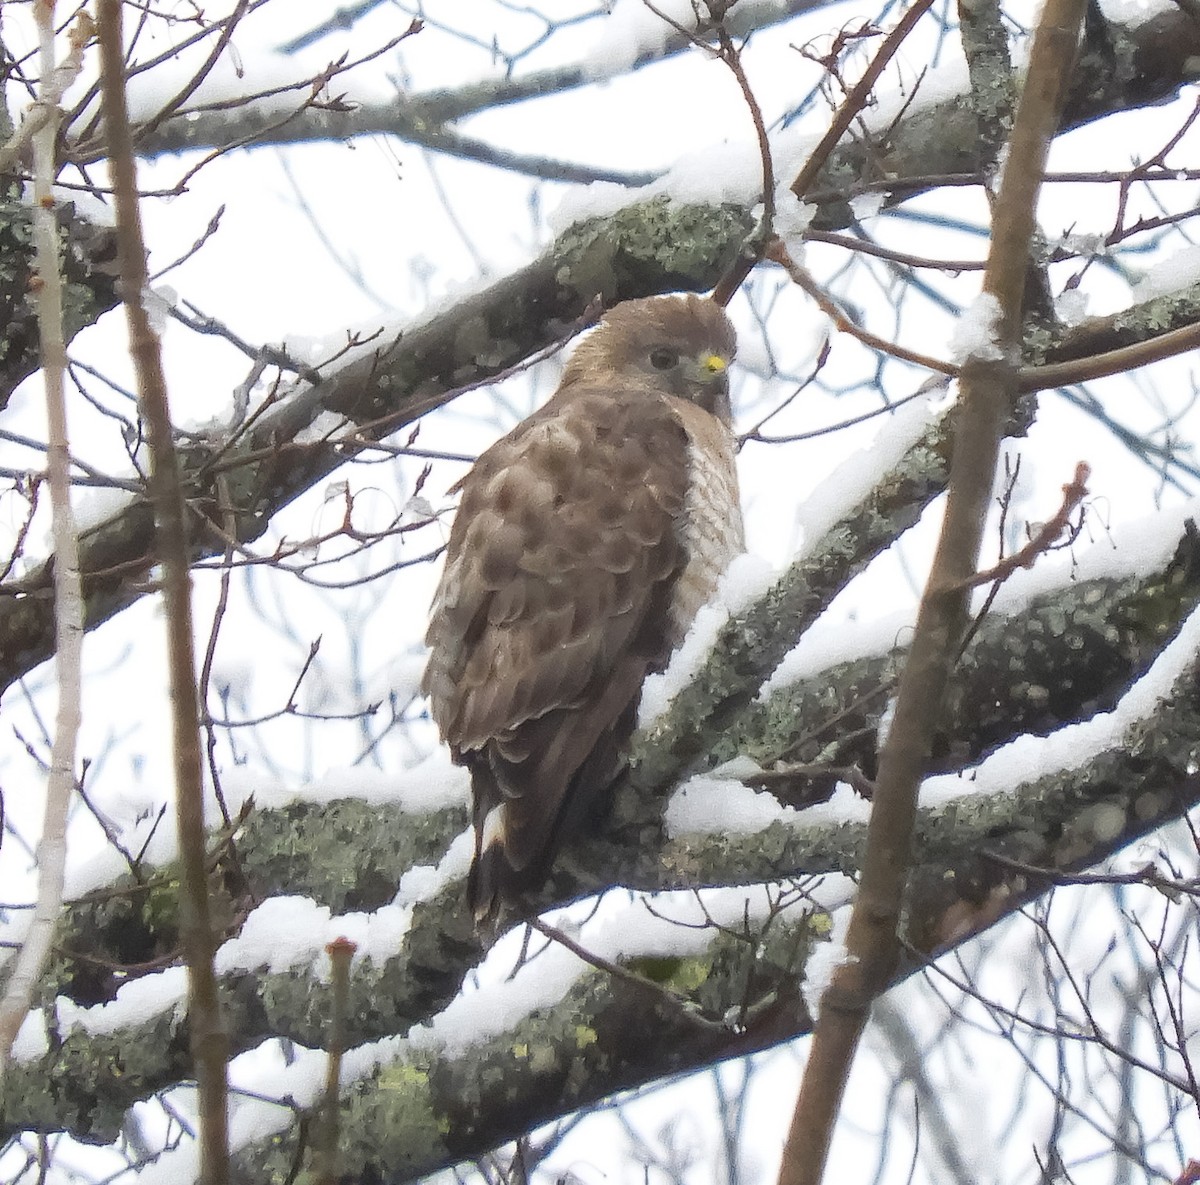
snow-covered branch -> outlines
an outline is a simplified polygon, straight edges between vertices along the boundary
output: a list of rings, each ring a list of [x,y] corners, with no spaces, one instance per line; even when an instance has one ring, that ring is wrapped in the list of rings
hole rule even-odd
[[[1178,523],[1143,543],[1144,575],[1102,546],[1081,579],[1063,588],[1033,572],[983,624],[961,662],[943,727],[959,747],[945,753],[919,820],[910,938],[927,952],[1014,907],[1037,889],[986,856],[989,850],[1021,863],[1062,870],[1091,864],[1200,796],[1188,769],[1200,714],[1190,688],[1159,710],[1126,693],[1132,684],[1162,691],[1187,665],[1188,635],[1176,641],[1165,669],[1147,677],[1160,647],[1195,605],[1199,591],[1194,533]],[[461,983],[485,954],[461,903],[469,846],[461,782],[428,765],[395,782],[390,806],[379,787],[372,800],[303,798],[253,811],[237,844],[248,897],[265,903],[233,926],[217,961],[238,1052],[278,1035],[318,1048],[329,1028],[324,946],[341,934],[359,945],[348,1018],[352,1045],[388,1041],[454,1007]],[[185,985],[171,966],[126,982],[122,964],[173,959],[170,867],[138,889],[120,881],[97,885],[90,900],[71,908],[62,930],[63,961],[47,988],[78,995],[89,966],[88,991],[114,1001],[83,1010],[60,997],[52,1021],[61,1042],[47,1062],[34,1024],[5,1096],[5,1122],[16,1128],[68,1129],[93,1139],[112,1139],[127,1107],[187,1075],[186,1039],[177,1011]],[[613,827],[568,853],[547,895],[573,896],[599,883],[620,883],[651,893],[690,886],[780,882],[857,870],[867,809],[843,789],[831,803],[800,812],[745,787],[735,768],[688,782],[672,803],[622,791],[645,814],[668,815],[669,838],[650,850],[620,802]],[[723,760],[739,749],[767,766],[783,752],[828,748],[839,732],[847,738],[847,757],[870,767],[900,626],[861,639],[862,652],[823,666],[818,655],[798,653],[787,680],[713,743]],[[711,1057],[711,1031],[687,1028],[668,1064],[663,1051],[629,1051],[587,1087],[593,1097]],[[537,1025],[562,1026],[577,1001],[551,998],[539,1018],[518,1018],[489,1049],[493,1059]],[[554,1100],[537,1100],[537,1075],[500,1124],[549,1117]],[[467,1052],[421,1077],[422,1091],[472,1073],[482,1052]],[[1125,703],[1124,714],[1097,716],[1092,741],[1058,736],[1061,725]],[[593,974],[587,992],[613,993],[632,1011],[646,1004]],[[419,808],[414,791],[441,783],[453,801]],[[704,1014],[717,1017],[742,998],[727,984],[729,996],[710,999]],[[109,1073],[118,1049],[124,1072],[114,1081]],[[1027,677],[1007,691],[1014,663]],[[984,762],[964,777],[952,772],[976,760]],[[767,978],[762,990],[784,990],[783,981]],[[485,1143],[505,1133],[487,1126]],[[466,1156],[463,1145],[438,1155]]]

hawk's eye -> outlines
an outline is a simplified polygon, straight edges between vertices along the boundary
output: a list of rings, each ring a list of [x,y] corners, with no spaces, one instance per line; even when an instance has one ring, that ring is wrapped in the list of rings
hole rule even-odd
[[[657,348],[652,350],[649,356],[652,366],[659,370],[667,370],[677,366],[679,359],[677,352],[664,348]]]

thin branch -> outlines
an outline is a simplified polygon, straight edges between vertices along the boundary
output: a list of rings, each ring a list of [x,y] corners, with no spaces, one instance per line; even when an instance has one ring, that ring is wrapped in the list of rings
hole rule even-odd
[[[804,267],[793,260],[782,240],[774,238],[765,249],[765,258],[781,266],[796,285],[804,291],[833,323],[834,329],[848,334],[869,348],[951,377],[957,376],[960,368],[955,364],[911,350],[873,334],[854,324],[812,277]]]
[[[986,263],[982,260],[969,260],[935,259],[884,246],[864,237],[856,237],[840,233],[818,230],[810,227],[805,233],[806,241],[841,247],[849,251],[870,255],[913,268],[938,270],[953,273],[984,270]]]
[[[229,44],[235,30],[247,13],[250,0],[239,0],[234,9],[222,23],[219,33],[204,63],[196,70],[177,94],[161,107],[149,121],[138,129],[138,137],[150,135],[181,108],[209,75]]]
[[[964,583],[964,587],[971,588],[994,582],[998,584],[1006,580],[1019,568],[1031,568],[1039,555],[1051,549],[1065,533],[1072,531],[1071,516],[1089,492],[1086,483],[1090,475],[1090,467],[1084,462],[1078,462],[1072,481],[1063,486],[1063,500],[1054,516],[1040,527],[1025,545],[1012,555],[1003,559],[991,568],[976,573]]]
[[[860,884],[845,941],[846,955],[824,993],[780,1172],[780,1185],[819,1185],[845,1086],[873,998],[886,988],[898,965],[900,910],[907,884],[918,797],[957,645],[967,623],[969,593],[964,584],[976,570],[1004,424],[1017,395],[1016,365],[1019,349],[1021,308],[1031,241],[1035,228],[1035,205],[1051,137],[1058,128],[1087,0],[1047,0],[1032,46],[1026,80],[996,204],[984,291],[996,308],[995,357],[968,359],[961,374],[962,404],[956,428],[944,522],[900,684],[894,716],[880,760]]]
[[[99,0],[103,106],[118,223],[118,256],[128,328],[142,415],[147,425],[151,464],[149,491],[154,510],[156,551],[162,567],[162,586],[167,626],[180,874],[181,937],[188,969],[188,1016],[199,1095],[200,1125],[200,1180],[203,1185],[227,1185],[229,1178],[226,1071],[228,1036],[223,1024],[213,961],[216,941],[209,903],[199,721],[193,636],[186,515],[158,341],[142,299],[148,280],[125,84],[121,0]]]
[[[708,1018],[689,1000],[666,987],[588,949],[560,929],[535,916],[526,919],[525,924],[545,937],[562,946],[592,967],[634,987],[665,1003],[697,1028],[727,1035],[731,1030],[724,1022]]]
[[[925,13],[932,6],[933,0],[918,0],[908,10],[887,37],[856,85],[850,92],[836,113],[827,130],[792,183],[791,190],[801,201],[807,200],[807,193],[828,158],[854,120],[869,100],[872,89],[888,63]]]
[[[760,221],[729,272],[718,283],[711,297],[715,303],[725,306],[747,277],[761,255],[764,246],[773,237],[776,209],[776,182],[770,143],[762,111],[745,72],[740,53],[723,22],[725,13],[717,8],[714,0],[709,0],[708,9],[715,20],[721,12],[717,28],[719,56],[733,74],[742,93],[754,126],[762,166],[763,180],[762,200],[763,212]]]
[[[10,171],[17,160],[41,132],[52,126],[55,137],[63,114],[58,106],[66,90],[78,76],[81,68],[83,51],[94,34],[94,28],[90,16],[85,12],[81,12],[70,36],[70,49],[63,62],[56,67],[51,64],[48,70],[43,59],[43,72],[37,100],[23,118],[20,126],[0,150],[0,173]]]
[[[314,1174],[316,1185],[335,1185],[339,1178],[338,1161],[341,1065],[346,1044],[346,1038],[351,962],[358,945],[344,937],[339,937],[326,946],[332,964],[332,1010],[327,1057],[326,1078],[319,1135],[316,1148],[316,1165]]]
[[[1020,368],[1017,380],[1019,392],[1029,392],[1072,385],[1118,374],[1163,360],[1200,347],[1200,323],[1195,323],[1151,337],[1144,341],[1086,357],[1034,367]]]
[[[980,852],[984,859],[1009,871],[1018,873],[1036,883],[1041,882],[1057,886],[1106,885],[1113,886],[1144,885],[1154,889],[1173,900],[1183,896],[1200,897],[1200,881],[1194,878],[1184,879],[1164,875],[1152,861],[1129,873],[1103,873],[1069,872],[1016,860],[999,852],[984,849]]]
[[[41,837],[37,849],[37,901],[25,939],[0,1004],[0,1083],[9,1063],[11,1052],[51,949],[61,910],[67,848],[66,835],[68,812],[75,781],[74,767],[81,716],[81,662],[84,633],[84,608],[79,562],[78,533],[70,501],[71,479],[65,391],[66,354],[63,311],[63,287],[59,264],[59,233],[52,190],[55,173],[55,149],[60,116],[56,101],[82,63],[82,50],[92,36],[91,19],[77,21],[71,35],[71,53],[56,72],[52,2],[35,5],[43,86],[39,101],[49,117],[33,135],[34,166],[34,232],[37,262],[37,307],[48,425],[47,471],[52,511],[52,531],[56,560],[54,571],[57,705]]]
[[[872,89],[888,63],[934,0],[917,0],[885,40],[859,81],[850,91],[834,116],[826,133],[821,139],[790,187],[798,199],[804,202],[808,190],[845,133],[869,101]],[[712,297],[718,304],[726,304],[770,245],[775,194],[769,191],[764,199],[764,218],[757,232],[757,242],[751,241],[719,283]],[[733,70],[750,106],[754,117],[767,179],[773,188],[774,175],[770,165],[770,154],[760,114],[739,61],[729,56],[723,41],[721,56]]]

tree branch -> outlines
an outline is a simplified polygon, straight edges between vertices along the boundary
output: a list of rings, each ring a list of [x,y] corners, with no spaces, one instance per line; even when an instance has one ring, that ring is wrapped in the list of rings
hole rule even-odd
[[[51,114],[32,134],[35,167],[34,230],[38,268],[37,303],[48,431],[47,467],[52,509],[52,538],[58,562],[54,573],[57,706],[41,833],[37,851],[37,903],[0,1003],[0,1085],[4,1080],[12,1048],[48,958],[60,915],[67,854],[66,828],[75,781],[75,761],[81,718],[82,681],[83,603],[79,566],[77,528],[71,504],[70,453],[65,392],[66,351],[63,318],[63,286],[60,272],[58,228],[52,191],[56,170],[56,143],[61,113],[56,104],[82,65],[82,54],[92,32],[90,18],[80,18],[71,34],[71,53],[56,70],[53,7],[42,5],[36,9],[41,77],[39,104]]]
[[[728,208],[673,206],[660,199],[609,218],[573,226],[539,260],[423,323],[382,333],[375,343],[361,346],[319,383],[286,388],[228,442],[193,441],[179,458],[193,516],[192,561],[223,553],[227,544],[217,478],[225,476],[235,497],[236,542],[251,542],[265,531],[273,514],[354,456],[467,389],[498,374],[577,327],[599,294],[604,304],[679,288],[702,291],[713,284],[749,227],[741,212]],[[82,534],[81,559],[89,629],[146,594],[145,575],[152,563],[152,517],[144,500],[136,499],[107,522]],[[0,690],[51,655],[53,634],[52,560],[19,579],[0,583]],[[346,417],[344,430],[298,445],[295,439],[327,411]]]
[[[118,223],[118,252],[131,354],[136,374],[140,414],[147,425],[150,459],[149,496],[155,519],[155,555],[162,568],[162,588],[167,630],[167,662],[170,688],[177,828],[181,873],[179,895],[182,940],[188,975],[188,1015],[200,1113],[200,1180],[203,1185],[225,1185],[229,1182],[227,1053],[229,1038],[223,1021],[213,960],[217,944],[209,897],[204,800],[194,648],[187,516],[159,344],[144,303],[148,280],[126,90],[122,12],[123,0],[98,0],[98,19],[103,109]]]
[[[961,374],[962,404],[956,425],[945,518],[900,684],[894,715],[880,761],[858,894],[846,936],[846,954],[825,990],[780,1171],[780,1185],[820,1185],[848,1074],[873,1000],[892,979],[899,955],[898,924],[908,873],[919,786],[929,758],[932,736],[967,619],[967,582],[976,570],[1004,423],[1015,404],[1021,318],[1036,200],[1049,144],[1058,127],[1082,23],[1085,0],[1048,0],[1039,22],[996,205],[983,293],[996,304],[995,358],[968,359]]]
[[[954,771],[1016,735],[1050,733],[1067,721],[1111,708],[1152,662],[1166,635],[1200,601],[1200,560],[1193,534],[1186,534],[1175,557],[1148,576],[1080,580],[983,622],[953,683],[938,744],[941,770]],[[66,1001],[102,1003],[138,987],[127,981],[151,970],[128,967],[134,961],[174,964],[173,867],[136,884],[125,880],[68,909],[52,974],[42,990],[59,996],[60,1042],[48,1058],[15,1065],[3,1098],[4,1125],[68,1131],[93,1141],[114,1139],[128,1106],[190,1074],[186,1028],[176,1027],[171,994],[159,988],[160,1012],[121,1028],[109,1021],[93,1034]],[[465,804],[421,816],[399,805],[348,799],[253,811],[238,837],[238,860],[251,901],[303,894],[336,914],[389,907],[407,870],[436,863],[468,823]],[[1064,867],[1056,843],[1083,867],[1098,855],[1079,837],[1089,815],[1088,781],[1071,775],[1047,779],[1054,792],[1009,787],[994,796],[963,797],[950,812],[927,810],[918,826],[922,902],[909,933],[923,950],[931,950],[968,905],[973,916],[1003,879],[982,848],[1042,867]],[[751,835],[683,834],[647,847],[644,832],[621,833],[618,820],[569,853],[542,905],[546,908],[604,882],[655,892],[697,884],[738,885],[831,871],[853,875],[859,868],[864,828],[851,822],[814,823],[801,812]],[[461,908],[463,871],[413,910],[412,921],[392,952],[376,950],[352,978],[346,1016],[349,1046],[400,1034],[447,1006],[483,950]],[[868,655],[818,673],[754,706],[728,737],[713,736],[714,760],[738,751],[766,765],[788,749],[828,751],[831,734],[856,736],[846,755],[871,766],[886,692],[900,655]],[[280,971],[242,967],[222,972],[221,987],[237,1052],[279,1035],[316,1048],[328,1037],[332,1006],[319,972],[302,967]],[[1195,692],[1166,720],[1150,766],[1167,771],[1161,790],[1136,771],[1144,755],[1140,745],[1122,755],[1136,775],[1104,791],[1103,801],[1121,801],[1128,828],[1142,827],[1137,795],[1153,788],[1160,813],[1180,807],[1172,789],[1188,769],[1187,730],[1199,730]],[[313,926],[314,955],[337,921]],[[1008,671],[1021,668],[1027,689],[1009,688]],[[661,819],[665,794],[649,806]],[[110,1070],[119,1051],[122,1073],[114,1079]],[[572,879],[572,867],[584,870],[586,883]],[[222,911],[235,914],[240,903],[230,899]]]

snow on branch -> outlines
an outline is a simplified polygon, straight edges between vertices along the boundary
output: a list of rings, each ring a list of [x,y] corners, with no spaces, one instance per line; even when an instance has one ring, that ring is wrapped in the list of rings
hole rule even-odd
[[[984,902],[1018,903],[1027,891],[987,851],[1033,866],[1069,869],[1088,865],[1188,804],[1195,794],[1187,769],[1200,715],[1190,691],[1163,708],[1165,693],[1187,668],[1191,635],[1182,635],[1118,715],[1094,726],[1090,744],[1054,736],[1062,720],[1083,717],[1094,704],[1113,705],[1154,662],[1163,638],[1140,628],[1145,621],[1180,621],[1200,600],[1200,567],[1194,535],[1175,522],[1175,547],[1165,526],[1133,562],[1125,548],[1096,547],[1090,576],[1049,592],[1051,574],[1021,572],[1003,602],[1012,612],[987,618],[962,662],[961,682],[953,685],[944,726],[978,767],[966,777],[951,766],[929,788],[934,798],[919,820],[912,939],[926,951],[963,932]],[[360,946],[350,982],[348,1044],[386,1043],[455,1004],[465,977],[485,956],[461,902],[470,846],[462,797],[452,806],[433,794],[419,815],[401,779],[390,803],[379,785],[368,804],[328,797],[318,786],[310,803],[290,797],[250,815],[237,847],[253,895],[267,903],[234,932],[217,959],[237,1053],[278,1035],[318,1049],[329,1033],[326,942],[344,936]],[[62,999],[48,1019],[63,1042],[52,1063],[32,1028],[6,1094],[6,1121],[18,1127],[64,1128],[93,1139],[114,1138],[128,1107],[188,1075],[178,1009],[184,984],[177,970],[167,969],[126,983],[110,1004],[83,1010]],[[760,791],[749,826],[733,827],[727,804],[706,832],[696,824],[647,852],[644,829],[621,838],[619,802],[614,834],[596,836],[567,858],[549,891],[570,897],[597,883],[622,883],[649,892],[697,884],[740,885],[858,869],[864,820],[842,793],[825,807],[788,812]],[[863,740],[862,762],[873,759],[875,728],[845,708],[876,713],[895,663],[888,637],[883,652],[814,670],[753,708],[719,747],[733,743],[767,766],[798,737],[823,747],[822,722]],[[170,889],[168,867],[141,887],[117,884],[70,910],[61,939],[64,950],[121,967],[113,940],[160,950],[171,915],[154,901]],[[618,1063],[593,1086],[600,1093],[663,1073],[662,1050]],[[488,1047],[493,1059],[526,1032],[558,1031],[566,1014],[551,999],[539,1016],[519,1019]],[[684,1029],[686,1064],[700,1064],[711,1051],[700,1030]],[[998,703],[995,691],[1015,662],[1026,674],[1025,686]],[[463,1054],[459,1069],[438,1058],[438,1074],[471,1077],[484,1054]],[[608,985],[632,1016],[647,1006],[644,992]],[[986,753],[1023,732],[1036,734],[988,760]],[[93,1100],[76,1113],[50,1101],[69,1097]],[[380,1070],[380,1082],[355,1091],[383,1090],[400,1070]],[[125,1073],[114,1083],[107,1072],[118,1047]],[[662,812],[666,804],[629,794],[646,810]],[[1040,594],[1020,590],[1020,580],[1042,581]],[[71,1075],[70,1093],[57,1079]]]

